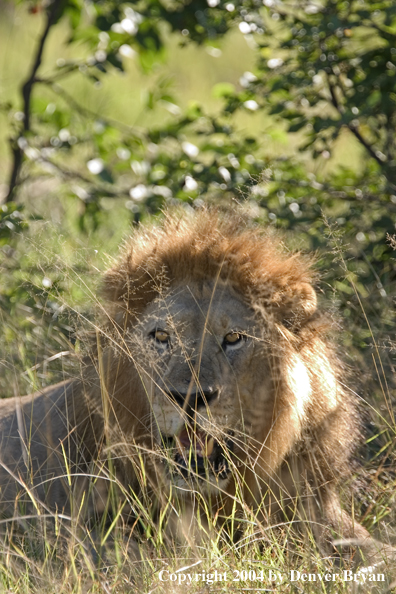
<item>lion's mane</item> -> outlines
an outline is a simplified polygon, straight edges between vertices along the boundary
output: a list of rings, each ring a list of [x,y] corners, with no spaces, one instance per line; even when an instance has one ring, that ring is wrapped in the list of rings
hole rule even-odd
[[[289,454],[295,453],[306,462],[309,479],[320,476],[320,482],[332,483],[349,472],[351,456],[359,441],[359,419],[353,397],[344,388],[340,380],[344,371],[328,337],[331,324],[328,314],[319,310],[313,285],[316,281],[312,257],[288,251],[277,234],[253,225],[237,214],[222,214],[215,210],[206,210],[189,215],[179,214],[166,215],[160,225],[144,226],[126,243],[117,262],[104,276],[103,293],[107,303],[108,329],[114,342],[122,341],[126,330],[135,324],[148,304],[172,286],[211,279],[216,282],[223,281],[235,289],[255,312],[260,323],[265,324],[273,362],[274,386],[273,411],[270,419],[263,420],[261,434],[254,436],[261,441],[270,440],[272,454],[263,464],[268,474],[276,473]],[[109,369],[117,369],[117,377],[110,374],[110,389],[122,400],[122,389],[131,373],[130,361],[125,357],[120,365],[108,364]],[[308,371],[310,384],[309,395],[300,395],[304,402],[299,401],[300,381],[304,381],[300,361]],[[135,398],[142,402],[148,399],[141,387],[141,381],[136,374]]]
[[[285,506],[294,509],[297,496],[302,493],[308,502],[309,517],[315,517],[314,507],[320,509],[321,522],[341,531],[346,536],[368,537],[367,532],[342,511],[337,490],[340,479],[349,472],[352,453],[359,440],[359,422],[354,398],[344,387],[344,371],[329,340],[329,317],[318,308],[314,286],[317,280],[312,268],[313,258],[289,252],[275,233],[251,224],[242,216],[209,209],[197,212],[166,214],[160,224],[144,225],[125,244],[118,259],[106,273],[102,285],[103,303],[101,321],[89,363],[83,370],[82,379],[72,380],[14,403],[12,398],[0,411],[3,453],[8,446],[11,453],[2,458],[16,476],[23,468],[23,457],[18,437],[17,409],[22,407],[25,421],[35,440],[31,450],[41,471],[40,480],[48,473],[55,477],[64,472],[65,442],[76,474],[87,472],[94,461],[110,451],[117,476],[127,492],[140,493],[139,476],[148,475],[152,493],[159,485],[152,431],[154,422],[147,391],[142,378],[146,372],[132,344],[135,332],[148,306],[176,287],[210,282],[230,287],[250,310],[264,338],[262,350],[270,374],[266,408],[261,407],[259,390],[248,397],[247,409],[258,409],[250,436],[255,443],[243,458],[244,468],[237,471],[244,481],[246,504],[266,509],[267,516]],[[0,479],[6,499],[11,502],[16,496],[9,477],[2,469]],[[51,498],[48,489],[39,494],[53,506],[63,507],[70,496]],[[225,490],[231,501],[236,494],[235,480]],[[245,372],[259,375],[260,359],[256,359],[255,366]],[[48,465],[48,450],[57,464]],[[43,426],[43,412],[51,418]]]

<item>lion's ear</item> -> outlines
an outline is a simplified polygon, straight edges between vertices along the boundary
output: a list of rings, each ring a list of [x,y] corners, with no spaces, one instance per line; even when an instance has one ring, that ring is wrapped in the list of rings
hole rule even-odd
[[[302,282],[290,287],[289,286],[283,294],[280,304],[280,311],[281,323],[289,330],[298,332],[312,317],[315,313],[317,309],[317,299],[315,289],[308,283]]]

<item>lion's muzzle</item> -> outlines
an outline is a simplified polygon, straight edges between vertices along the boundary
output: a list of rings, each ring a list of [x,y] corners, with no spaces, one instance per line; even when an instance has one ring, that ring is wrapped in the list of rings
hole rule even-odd
[[[175,475],[180,474],[185,478],[225,480],[231,472],[231,461],[230,457],[233,451],[232,431],[226,435],[226,439],[219,441],[212,436],[200,429],[193,430],[192,427],[186,425],[176,436],[163,438],[164,445],[167,451],[172,463],[169,468],[170,475]]]

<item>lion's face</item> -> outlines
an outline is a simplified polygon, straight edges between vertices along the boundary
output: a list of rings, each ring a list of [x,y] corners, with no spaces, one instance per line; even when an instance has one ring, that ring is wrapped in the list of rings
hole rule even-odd
[[[241,464],[246,448],[246,441],[265,406],[265,392],[269,377],[269,368],[257,357],[261,342],[253,312],[233,289],[225,283],[208,282],[201,284],[190,284],[174,288],[150,304],[139,327],[140,363],[144,370],[143,379],[152,410],[152,430],[158,449],[167,450],[167,463],[162,464],[165,480],[182,488],[192,481],[199,484],[202,490],[211,490],[214,486],[224,488],[229,480],[232,468]]]

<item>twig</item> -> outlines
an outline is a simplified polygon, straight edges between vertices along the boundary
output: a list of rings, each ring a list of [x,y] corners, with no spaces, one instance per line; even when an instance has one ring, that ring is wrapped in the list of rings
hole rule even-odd
[[[80,173],[76,171],[70,170],[65,167],[62,167],[53,161],[47,158],[41,158],[40,161],[46,163],[50,165],[57,170],[58,174],[63,178],[67,180],[72,179],[78,179],[88,185],[92,185],[92,181],[88,178]],[[116,198],[123,197],[129,197],[129,188],[122,189],[118,190],[111,189],[112,185],[108,183],[108,187],[95,185],[95,193],[104,197]]]
[[[83,106],[60,85],[55,82],[53,77],[48,79],[35,79],[39,82],[48,86],[54,93],[62,98],[70,107],[84,116],[88,116],[90,118],[100,118],[101,121],[110,126],[117,128],[125,134],[132,135],[141,139],[145,139],[143,131],[137,129],[133,126],[128,125],[113,118],[102,115],[93,110]]]
[[[31,98],[33,87],[36,82],[36,74],[41,64],[44,49],[47,38],[51,28],[56,20],[61,3],[61,0],[53,0],[47,11],[46,25],[40,39],[32,67],[27,79],[22,86],[21,90],[23,99],[23,131],[25,134],[30,131],[31,111]],[[7,202],[13,200],[14,193],[19,181],[20,170],[23,162],[23,150],[18,143],[18,138],[10,138],[13,161],[12,169],[10,177],[8,193],[5,200]]]
[[[357,127],[350,122],[348,122],[345,124],[348,128],[354,135],[357,139],[368,152],[372,158],[374,158],[381,167],[382,169],[385,164],[378,156],[375,151],[372,147],[363,137],[359,131]],[[334,85],[333,85],[328,76],[327,80],[331,97],[331,102],[340,115],[343,115],[344,111],[337,98]]]

